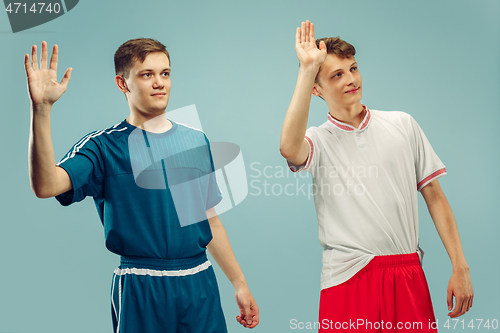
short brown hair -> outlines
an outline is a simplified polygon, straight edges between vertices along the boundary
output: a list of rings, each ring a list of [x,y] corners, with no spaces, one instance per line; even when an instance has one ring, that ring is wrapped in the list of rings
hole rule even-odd
[[[143,63],[148,54],[155,52],[161,52],[165,54],[170,62],[169,54],[165,46],[160,42],[154,39],[146,38],[138,38],[129,40],[121,45],[114,54],[115,71],[116,75],[121,75],[125,78],[128,78],[130,69],[133,65],[133,62],[138,60]]]
[[[328,37],[317,39],[316,42],[318,49],[321,41],[325,43],[327,50],[327,54],[333,54],[341,58],[348,58],[355,55],[356,51],[353,45],[341,39],[337,36],[338,37]],[[315,83],[318,83],[318,78],[319,70],[317,76],[316,74]]]

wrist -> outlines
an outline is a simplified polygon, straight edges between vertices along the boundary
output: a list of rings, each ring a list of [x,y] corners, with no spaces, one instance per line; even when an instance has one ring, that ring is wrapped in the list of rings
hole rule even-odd
[[[52,106],[51,104],[44,104],[46,103],[36,104],[32,103],[31,108],[33,112],[34,115],[43,116],[49,116]]]
[[[235,290],[236,291],[244,289],[248,289],[248,286],[246,281],[243,276],[243,278],[239,278],[232,281],[231,282]]]
[[[320,67],[320,65],[314,63],[310,63],[304,64],[305,63],[300,63],[299,66],[299,74],[308,75],[316,77]]]
[[[462,263],[453,264],[453,273],[467,273],[471,270],[466,262],[460,262]]]

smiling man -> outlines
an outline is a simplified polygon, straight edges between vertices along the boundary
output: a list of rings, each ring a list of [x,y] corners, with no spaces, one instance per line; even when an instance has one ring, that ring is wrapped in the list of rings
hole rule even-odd
[[[107,249],[121,256],[121,262],[113,277],[111,294],[113,327],[115,332],[144,332],[148,333],[167,332],[191,333],[200,332],[222,333],[227,331],[214,271],[206,255],[207,248],[233,285],[240,313],[235,319],[246,328],[254,328],[259,322],[258,307],[250,292],[243,274],[234,256],[225,230],[213,207],[222,199],[216,182],[209,142],[204,133],[191,127],[169,120],[165,115],[171,87],[170,68],[170,56],[164,45],[153,39],[140,38],[127,41],[115,53],[116,86],[125,94],[130,110],[129,116],[114,126],[88,134],[75,144],[56,166],[50,132],[50,114],[53,105],[66,90],[73,69],[67,70],[61,82],[57,82],[58,47],[54,46],[49,67],[47,44],[42,42],[41,62],[38,66],[36,46],[32,47],[31,62],[29,55],[25,54],[25,66],[31,103],[31,125],[29,155],[29,168],[31,185],[36,196],[42,198],[55,197],[63,205],[69,205],[92,195],[104,227]],[[181,193],[183,205],[177,205],[173,185],[186,180],[188,176],[191,191]],[[201,218],[187,225],[180,224],[180,216],[184,211],[202,211]],[[134,171],[133,166],[138,163],[146,166],[139,175]],[[151,158],[159,151],[163,154],[160,159]]]
[[[370,332],[405,329],[421,332],[435,332],[435,318],[427,284],[421,265],[423,253],[419,246],[417,194],[421,192],[453,265],[453,272],[449,282],[447,302],[450,317],[454,318],[467,312],[472,305],[473,293],[468,266],[463,253],[457,226],[450,207],[439,185],[437,178],[446,174],[446,170],[417,123],[410,115],[398,111],[388,112],[371,110],[361,103],[363,86],[353,46],[337,37],[315,40],[313,24],[306,20],[296,32],[296,51],[300,64],[297,84],[282,128],[280,150],[293,172],[305,170],[312,174],[320,242],[324,249],[319,316],[320,332],[338,329]],[[318,127],[307,128],[311,95],[318,96],[326,102],[329,111],[326,122]]]

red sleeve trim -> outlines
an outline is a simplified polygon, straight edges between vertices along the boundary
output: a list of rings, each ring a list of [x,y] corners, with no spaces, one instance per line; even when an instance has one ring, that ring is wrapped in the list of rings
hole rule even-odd
[[[308,142],[310,146],[310,150],[308,158],[306,164],[305,169],[308,169],[309,167],[313,156],[314,148],[312,141],[309,137],[305,136],[305,138]]]
[[[304,139],[307,140],[308,144],[309,144],[310,150],[308,157],[305,164],[300,165],[302,166],[297,166],[292,163],[288,161],[289,167],[292,172],[297,172],[308,169],[310,165],[314,150],[313,144],[311,139],[309,137],[305,136]]]
[[[442,169],[436,171],[430,175],[425,178],[417,184],[417,190],[420,191],[422,187],[439,176],[446,173],[446,168],[442,168]]]

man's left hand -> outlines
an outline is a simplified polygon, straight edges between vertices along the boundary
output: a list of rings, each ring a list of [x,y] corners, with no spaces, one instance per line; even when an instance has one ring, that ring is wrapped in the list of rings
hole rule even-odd
[[[458,317],[466,313],[472,307],[474,295],[469,271],[468,267],[454,270],[449,282],[447,292],[447,296],[448,310],[450,311],[447,315],[453,318]],[[451,311],[453,307],[453,297],[455,297],[455,308]]]
[[[235,293],[236,301],[240,310],[240,315],[236,316],[236,320],[242,325],[247,328],[253,328],[257,326],[259,322],[259,310],[257,305],[255,301],[248,288],[249,287],[242,287],[237,289]]]

